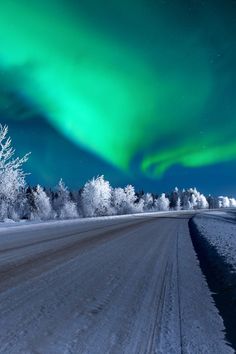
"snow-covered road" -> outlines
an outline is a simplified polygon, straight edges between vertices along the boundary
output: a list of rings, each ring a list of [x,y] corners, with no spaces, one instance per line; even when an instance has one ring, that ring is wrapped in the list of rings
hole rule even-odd
[[[230,347],[224,343],[223,323],[214,305],[194,252],[188,229],[189,213],[175,213],[167,215],[144,215],[86,221],[73,221],[14,227],[0,231],[0,353],[8,354],[27,353],[43,354],[86,353],[102,354],[109,353],[166,353],[233,353]]]

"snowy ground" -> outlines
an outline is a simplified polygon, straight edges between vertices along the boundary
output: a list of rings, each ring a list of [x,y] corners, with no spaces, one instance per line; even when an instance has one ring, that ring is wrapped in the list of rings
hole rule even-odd
[[[169,211],[163,211],[145,212],[133,214],[117,215],[108,216],[92,217],[80,218],[60,220],[56,219],[48,220],[45,221],[39,220],[30,221],[26,220],[15,221],[10,219],[6,219],[2,222],[0,222],[0,233],[2,230],[6,231],[10,227],[27,226],[27,227],[35,225],[42,225],[43,224],[47,226],[53,225],[58,222],[61,225],[69,225],[73,223],[85,223],[98,222],[102,222],[106,220],[117,220],[128,219],[138,217],[138,218],[143,217],[156,217],[165,215],[168,216],[172,216],[179,215],[179,213],[187,214],[187,215],[191,214],[191,211],[187,210],[177,211],[167,210]],[[193,210],[192,213],[194,215],[195,213]]]
[[[197,251],[202,269],[207,279],[210,288],[213,294],[213,297],[223,319],[226,330],[226,337],[233,345],[236,349],[236,269],[236,213],[235,209],[229,210],[225,209],[225,211],[217,211],[199,215],[196,216],[191,220],[190,225],[193,243]]]
[[[140,215],[121,217],[53,222],[1,228],[0,236],[0,353],[7,354],[29,353],[56,354],[89,353],[93,354],[108,353],[156,353],[160,354],[175,353],[199,354],[204,353],[233,353],[232,349],[225,343],[223,321],[219,315],[199,266],[191,241],[188,228],[188,221],[192,213],[161,214]]]
[[[195,224],[196,224],[200,234],[205,238],[210,245],[214,247],[217,252],[224,260],[227,263],[232,267],[232,271],[236,272],[236,212],[216,211],[205,214],[198,214],[194,219]]]

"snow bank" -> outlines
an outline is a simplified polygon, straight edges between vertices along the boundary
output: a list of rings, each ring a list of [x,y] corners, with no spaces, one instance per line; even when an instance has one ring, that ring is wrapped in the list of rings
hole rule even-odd
[[[236,339],[235,335],[236,321],[236,240],[236,212],[231,211],[219,212],[215,211],[210,213],[204,213],[196,215],[189,223],[193,243],[199,259],[202,270],[205,275],[215,303],[223,319],[226,330],[226,338],[233,346],[236,351]]]
[[[220,257],[222,257],[225,262],[232,267],[232,271],[236,272],[236,213],[219,212],[215,211],[210,213],[197,215],[194,219],[194,221],[200,234],[204,237],[211,246],[214,247]]]
[[[98,217],[80,218],[71,219],[63,220],[51,220],[43,221],[37,220],[29,221],[27,220],[13,221],[9,219],[5,220],[5,222],[0,222],[0,236],[10,233],[12,234],[12,228],[14,228],[14,232],[20,232],[25,229],[26,230],[36,230],[46,228],[53,228],[57,225],[63,228],[74,225],[77,226],[77,225],[94,224],[94,223],[98,225],[101,224],[105,221],[115,222],[115,221],[119,222],[123,220],[130,220],[138,218],[154,217],[171,216],[175,217],[177,214],[194,213],[193,211],[188,211],[182,210],[180,211],[165,211],[151,212],[132,214],[121,215],[105,216]]]

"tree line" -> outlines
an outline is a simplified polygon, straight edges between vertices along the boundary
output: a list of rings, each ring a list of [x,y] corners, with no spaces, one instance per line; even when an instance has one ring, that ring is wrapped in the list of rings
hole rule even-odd
[[[7,136],[9,127],[0,125],[0,221],[13,220],[37,220],[66,219],[82,217],[91,217],[128,214],[147,212],[177,210],[186,210],[216,208],[236,207],[236,201],[234,198],[224,197],[205,196],[194,188],[180,190],[176,188],[170,193],[157,195],[152,193],[136,192],[132,185],[128,185],[124,188],[113,188],[108,181],[104,179],[104,176],[99,176],[88,181],[82,188],[77,191],[70,191],[61,179],[54,189],[50,189],[44,188],[39,185],[32,187],[26,185],[26,175],[23,170],[22,167],[29,157],[28,153],[22,158],[14,158],[15,152],[11,145],[11,139]]]

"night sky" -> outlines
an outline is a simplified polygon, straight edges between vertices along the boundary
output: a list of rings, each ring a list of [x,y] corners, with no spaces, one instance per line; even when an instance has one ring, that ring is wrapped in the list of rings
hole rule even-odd
[[[205,193],[236,195],[236,1],[224,0],[205,1],[195,0],[138,0],[134,1],[102,0],[52,0],[48,1],[30,0],[5,0],[0,3],[0,121],[8,125],[17,153],[21,155],[29,151],[33,152],[25,169],[31,173],[27,180],[32,184],[38,183],[53,187],[61,176],[71,188],[77,188],[94,175],[103,174],[114,186],[132,183],[137,188],[157,192],[169,190],[176,186],[183,187],[195,186]]]

